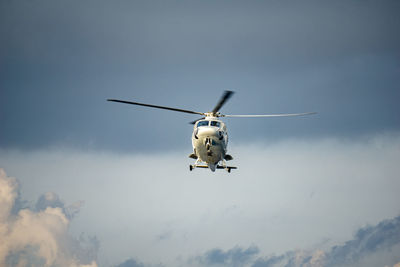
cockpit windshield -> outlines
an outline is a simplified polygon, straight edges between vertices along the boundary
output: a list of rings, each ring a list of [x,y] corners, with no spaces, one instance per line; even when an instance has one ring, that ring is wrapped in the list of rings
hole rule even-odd
[[[202,121],[200,121],[197,123],[197,127],[206,126],[211,126],[218,127],[218,129],[221,125],[222,124],[218,121],[200,120]]]
[[[206,126],[208,126],[209,122],[210,121],[205,120],[203,121],[199,121],[197,125],[197,127]]]
[[[210,124],[210,126],[219,127],[220,127],[220,122],[216,121],[211,121]]]

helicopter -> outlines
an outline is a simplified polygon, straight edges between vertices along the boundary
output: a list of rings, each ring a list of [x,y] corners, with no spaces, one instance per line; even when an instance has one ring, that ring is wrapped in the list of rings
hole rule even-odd
[[[228,136],[226,124],[218,118],[225,117],[241,117],[245,118],[258,117],[279,117],[300,116],[316,114],[316,112],[297,113],[287,114],[275,114],[253,115],[229,115],[220,113],[219,111],[226,102],[234,93],[233,91],[226,90],[223,94],[214,108],[208,112],[199,112],[188,110],[163,106],[142,103],[115,99],[107,99],[107,101],[148,107],[174,111],[199,115],[204,116],[189,123],[193,125],[192,142],[193,152],[188,157],[196,160],[194,164],[189,165],[190,172],[196,168],[209,168],[213,173],[217,169],[225,169],[229,174],[232,169],[237,169],[237,167],[227,165],[226,162],[234,159],[230,154],[227,154]]]

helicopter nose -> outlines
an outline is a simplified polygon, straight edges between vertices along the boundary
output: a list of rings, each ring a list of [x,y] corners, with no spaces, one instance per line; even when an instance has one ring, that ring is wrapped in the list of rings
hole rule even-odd
[[[200,126],[197,134],[197,136],[202,137],[207,137],[218,136],[218,130],[213,127],[201,127],[200,129]]]

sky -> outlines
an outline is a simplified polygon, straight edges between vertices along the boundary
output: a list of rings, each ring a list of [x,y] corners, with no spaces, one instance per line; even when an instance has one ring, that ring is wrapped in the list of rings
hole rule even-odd
[[[7,241],[0,245],[0,265],[23,266],[380,266],[397,267],[400,263],[400,179],[400,111],[398,107],[400,96],[400,3],[396,1],[124,1],[16,1],[0,0],[0,193],[0,238]],[[318,112],[311,116],[287,118],[226,118],[229,136],[229,152],[234,158],[231,164],[239,168],[229,174],[222,171],[197,170],[189,172],[192,126],[188,123],[199,117],[194,115],[107,102],[108,97],[205,112],[212,110],[225,89],[236,92],[220,111],[225,114],[254,114]]]

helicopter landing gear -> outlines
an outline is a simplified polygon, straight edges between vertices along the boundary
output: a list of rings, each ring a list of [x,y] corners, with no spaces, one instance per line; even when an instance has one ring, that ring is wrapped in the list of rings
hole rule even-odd
[[[232,168],[233,169],[237,169],[237,167],[231,166],[227,166],[224,164],[222,165],[218,165],[214,167],[217,169],[224,169],[229,173],[231,173]],[[209,168],[209,166],[207,165],[203,165],[196,162],[195,164],[191,165],[189,165],[189,170],[192,171],[196,168]]]
[[[226,161],[224,160],[222,160],[222,166],[220,165],[217,166],[217,169],[224,169],[229,173],[230,173],[232,169],[237,169],[237,167],[232,166],[228,166],[226,165]]]

